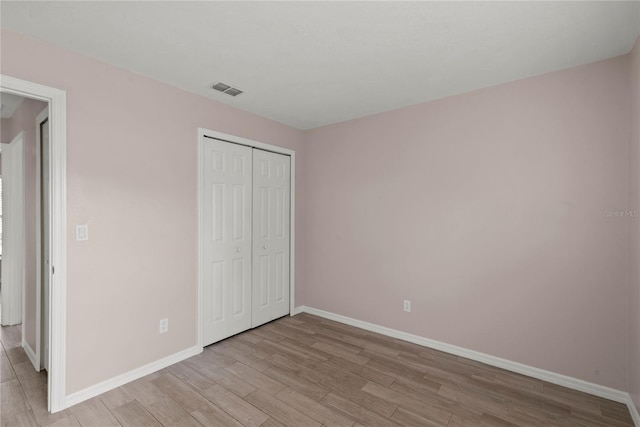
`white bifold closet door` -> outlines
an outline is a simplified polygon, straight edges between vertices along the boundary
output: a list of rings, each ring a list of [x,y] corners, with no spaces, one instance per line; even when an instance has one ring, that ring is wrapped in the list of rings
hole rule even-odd
[[[204,143],[204,184],[203,253],[203,340],[206,345],[245,330],[251,327],[251,260],[252,242],[251,238],[252,216],[252,149],[248,147],[214,140]]]
[[[203,149],[203,268],[202,319],[204,346],[285,315],[289,313],[290,199],[290,157],[245,146],[212,139],[205,139]]]
[[[290,203],[290,156],[254,149],[253,154],[253,246],[252,327],[258,326],[289,313],[289,299]]]

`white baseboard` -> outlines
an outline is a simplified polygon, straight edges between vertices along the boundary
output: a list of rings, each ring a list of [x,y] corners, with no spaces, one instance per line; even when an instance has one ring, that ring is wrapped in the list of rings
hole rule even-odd
[[[22,344],[22,346],[28,358],[35,370],[39,372],[40,370],[39,365],[39,361],[37,361],[37,358],[35,353],[26,340],[25,341],[23,337]]]
[[[636,406],[630,395],[628,395],[628,401],[626,402],[630,412],[633,420],[636,427],[640,427],[640,415]]]
[[[202,347],[194,346],[156,361],[130,371],[66,396],[64,400],[64,409],[128,383],[186,359],[202,352]]]
[[[461,347],[422,337],[393,329],[307,306],[300,306],[295,309],[294,314],[303,312],[356,327],[366,330],[406,341],[476,361],[562,386],[628,405],[637,427],[640,427],[640,418],[629,394],[625,392],[575,378],[490,355]]]
[[[298,306],[293,309],[293,311],[291,311],[290,316],[294,316],[298,314],[303,312],[306,307],[304,306]]]

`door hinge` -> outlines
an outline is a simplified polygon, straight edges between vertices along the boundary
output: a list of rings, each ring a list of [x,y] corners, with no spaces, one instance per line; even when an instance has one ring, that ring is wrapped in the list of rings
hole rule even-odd
[[[52,266],[52,275],[55,274],[55,268],[56,267]]]

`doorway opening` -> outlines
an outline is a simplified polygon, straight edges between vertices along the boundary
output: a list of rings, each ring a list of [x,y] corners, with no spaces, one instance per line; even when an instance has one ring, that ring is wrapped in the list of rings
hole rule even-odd
[[[23,134],[25,147],[20,158],[13,163],[23,166],[23,171],[14,175],[22,178],[24,188],[21,195],[12,190],[16,186],[7,181],[9,174],[3,181],[3,197],[4,213],[2,217],[4,236],[2,246],[8,251],[9,246],[4,242],[11,237],[7,222],[15,221],[18,217],[7,217],[16,198],[24,200],[23,231],[14,232],[13,237],[21,242],[26,249],[15,251],[23,255],[23,265],[10,261],[11,256],[8,252],[3,254],[4,267],[12,269],[14,279],[10,283],[0,283],[0,297],[11,288],[15,300],[21,300],[19,320],[14,319],[5,323],[5,316],[0,315],[3,324],[21,324],[20,328],[8,326],[2,328],[2,342],[17,348],[11,352],[23,351],[42,380],[42,392],[46,397],[46,412],[57,412],[65,408],[66,283],[66,92],[61,90],[0,74],[0,96],[4,109],[5,99],[18,97],[32,109],[29,126],[22,122],[11,122],[3,120],[2,142],[6,142],[5,129],[14,134],[17,127],[25,127]],[[8,299],[1,297],[3,304]]]
[[[47,301],[42,301],[43,295],[48,295],[48,282],[42,254],[50,254],[47,245],[50,240],[48,205],[40,202],[49,200],[49,136],[48,127],[49,107],[47,102],[14,94],[0,93],[2,126],[1,143],[3,158],[0,172],[3,182],[2,203],[4,210],[1,220],[0,235],[0,256],[4,256],[4,270],[0,277],[0,308],[4,308],[0,321],[2,328],[0,340],[7,356],[3,361],[5,372],[11,372],[11,387],[18,389],[32,402],[42,402],[42,407],[33,410],[37,413],[46,412],[48,350],[42,345],[49,342],[41,338],[47,336],[49,326]]]

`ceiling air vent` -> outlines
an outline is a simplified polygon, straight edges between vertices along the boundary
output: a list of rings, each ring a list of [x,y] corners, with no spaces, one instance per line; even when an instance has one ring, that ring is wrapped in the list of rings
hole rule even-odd
[[[243,91],[230,85],[220,82],[218,82],[212,86],[212,88],[218,91],[234,97],[239,95],[243,93]]]

